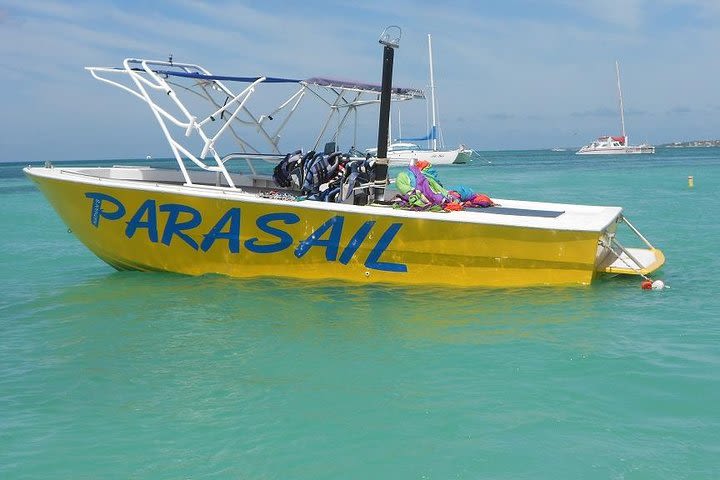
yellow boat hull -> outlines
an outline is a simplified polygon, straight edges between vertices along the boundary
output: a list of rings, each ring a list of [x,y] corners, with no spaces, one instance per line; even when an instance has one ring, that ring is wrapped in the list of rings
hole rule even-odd
[[[30,174],[68,227],[97,256],[117,269],[173,272],[190,275],[219,274],[242,278],[259,277],[289,277],[309,280],[332,279],[360,282],[380,282],[396,284],[501,287],[589,284],[593,279],[600,232],[559,230],[445,221],[450,213],[438,213],[431,219],[411,216],[388,207],[365,207],[362,212],[334,210],[319,202],[271,202],[256,198],[226,198],[216,192],[177,193],[143,186],[130,188],[114,186],[110,182],[84,183]]]

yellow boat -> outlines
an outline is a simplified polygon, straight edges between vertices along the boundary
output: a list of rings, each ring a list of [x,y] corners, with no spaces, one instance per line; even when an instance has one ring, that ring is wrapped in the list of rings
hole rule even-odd
[[[395,193],[387,179],[382,144],[370,183],[355,183],[335,202],[305,200],[298,188],[278,186],[272,175],[233,172],[227,166],[230,161],[257,156],[243,139],[238,143],[243,151],[222,156],[219,147],[222,135],[238,138],[236,124],[252,120],[255,131],[267,138],[274,138],[261,117],[250,112],[248,98],[262,84],[286,79],[216,76],[198,65],[126,58],[122,68],[87,67],[96,78],[119,87],[148,104],[166,136],[178,164],[178,169],[121,166],[56,168],[50,165],[25,169],[73,233],[97,256],[118,270],[164,271],[191,275],[220,274],[243,278],[269,276],[312,280],[321,279],[413,285],[435,285],[505,287],[589,284],[601,273],[648,276],[664,264],[663,252],[653,247],[625,219],[620,208],[495,199],[497,206],[444,213],[396,209],[388,201]],[[398,44],[386,40],[382,87],[358,86],[380,97],[381,111],[379,139],[381,145],[391,96],[403,94],[400,89],[390,90],[392,51]],[[210,112],[202,116],[193,115],[179,96],[188,89],[177,85],[184,79],[210,100]],[[644,248],[626,249],[617,241],[617,227],[625,222],[645,244]],[[239,94],[232,92],[224,83],[244,81],[250,85]],[[196,138],[202,153],[195,156],[182,140]],[[153,99],[153,94],[164,98],[175,110]],[[277,116],[283,105],[265,117]],[[122,83],[112,78],[118,76],[130,81]],[[211,95],[220,93],[219,102]],[[293,109],[292,101],[283,106]]]

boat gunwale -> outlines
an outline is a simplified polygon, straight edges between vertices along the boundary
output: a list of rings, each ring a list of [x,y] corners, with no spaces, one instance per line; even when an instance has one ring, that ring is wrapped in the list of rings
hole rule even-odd
[[[493,198],[497,203],[506,207],[524,209],[543,209],[554,208],[563,209],[563,214],[571,215],[580,215],[588,219],[601,216],[606,220],[595,225],[581,224],[568,225],[566,216],[564,224],[557,220],[563,215],[554,218],[504,215],[478,209],[462,211],[438,212],[397,209],[388,204],[356,205],[308,200],[292,202],[265,197],[237,188],[195,184],[191,185],[148,180],[107,178],[77,171],[98,169],[111,170],[118,167],[61,167],[53,168],[28,166],[22,170],[30,177],[40,177],[61,182],[68,181],[89,185],[102,185],[116,188],[184,195],[205,198],[217,198],[278,206],[291,206],[303,209],[331,211],[354,214],[377,215],[388,217],[495,226],[540,230],[551,230],[604,233],[622,214],[622,207],[555,203]],[[153,170],[160,171],[176,172],[176,170],[149,167]],[[594,212],[580,212],[578,209],[598,209]],[[145,171],[148,167],[135,167]],[[71,181],[62,176],[72,176]],[[524,223],[518,222],[518,218],[522,218]],[[129,168],[119,167],[126,172]]]

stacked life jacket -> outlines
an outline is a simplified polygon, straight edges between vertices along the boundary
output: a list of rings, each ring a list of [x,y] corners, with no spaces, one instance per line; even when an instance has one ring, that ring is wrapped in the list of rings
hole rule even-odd
[[[400,193],[394,200],[395,207],[416,210],[449,211],[461,210],[465,208],[490,207],[496,205],[491,199],[483,194],[476,193],[470,188],[466,186],[458,186],[446,188],[441,184],[435,171],[429,162],[421,161],[408,167],[406,171],[401,172],[397,175],[395,184]]]
[[[304,158],[301,150],[296,150],[295,152],[286,154],[282,161],[275,166],[273,173],[273,179],[277,185],[284,188],[299,187],[301,167]],[[309,155],[315,152],[309,152],[308,155]]]
[[[361,184],[371,182],[374,178],[374,173],[372,169],[372,162],[366,159],[351,159],[338,151],[328,155],[311,151],[302,156],[302,151],[298,150],[286,155],[282,161],[274,168],[273,177],[276,184],[281,187],[299,190],[306,199],[330,202],[344,203],[351,199],[355,200],[355,187]]]

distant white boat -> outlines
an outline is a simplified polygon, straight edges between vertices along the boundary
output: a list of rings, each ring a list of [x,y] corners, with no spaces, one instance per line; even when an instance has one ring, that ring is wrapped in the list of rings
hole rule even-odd
[[[627,145],[629,137],[625,136],[606,136],[600,137],[588,145],[581,148],[576,154],[585,155],[592,154],[596,155],[607,154],[651,154],[655,153],[655,147],[651,145],[645,144],[634,146]]]
[[[623,100],[620,81],[619,66],[616,60],[616,73],[619,99],[622,134],[621,136],[602,136],[577,151],[576,154],[583,155],[622,154],[651,154],[655,153],[655,147],[647,144],[643,144],[636,146],[629,145],[629,140],[625,129]]]
[[[556,152],[563,152],[568,151],[564,148],[554,147],[556,148],[552,148],[551,151]]]
[[[396,141],[388,145],[387,156],[390,164],[395,166],[402,165],[406,166],[412,161],[427,161],[435,165],[463,164],[468,162],[474,151],[461,144],[457,149],[449,150],[436,150],[423,148],[415,143]],[[377,148],[372,148],[365,151],[374,157],[377,153]]]

